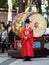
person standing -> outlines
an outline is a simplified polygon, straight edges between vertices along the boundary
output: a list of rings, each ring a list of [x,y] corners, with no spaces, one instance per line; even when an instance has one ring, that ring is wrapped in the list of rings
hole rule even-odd
[[[1,21],[0,23],[0,50],[1,48]]]
[[[33,34],[34,36],[33,29],[29,26],[30,20],[28,19],[26,19],[24,28],[22,29],[21,36],[21,43],[22,47],[21,54],[24,59],[24,61],[30,61],[32,56],[33,58],[34,56],[34,51],[32,47],[33,43]]]
[[[14,48],[14,38],[15,34],[13,33],[12,28],[11,29],[8,33],[8,37],[9,45],[9,49],[12,48],[10,49]]]
[[[4,23],[3,21],[1,24],[1,31],[2,29],[1,38],[1,51],[3,54],[6,48],[6,51],[8,51],[6,44],[8,43],[6,43],[8,36],[7,31],[5,26]]]

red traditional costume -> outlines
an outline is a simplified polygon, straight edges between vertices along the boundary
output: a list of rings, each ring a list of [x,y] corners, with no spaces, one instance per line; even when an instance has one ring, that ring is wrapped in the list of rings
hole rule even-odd
[[[29,26],[28,28],[24,27],[22,31],[21,38],[22,38],[21,42],[22,48],[21,55],[24,57],[29,56],[30,57],[34,57],[34,52],[32,47],[33,43],[33,31]],[[24,38],[27,37],[27,39]]]

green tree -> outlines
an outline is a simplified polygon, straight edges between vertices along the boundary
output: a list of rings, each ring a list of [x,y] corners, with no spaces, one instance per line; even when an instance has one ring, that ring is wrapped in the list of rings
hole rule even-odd
[[[19,0],[12,0],[14,10],[15,9],[17,8],[15,7],[19,7]]]
[[[0,8],[3,7],[7,7],[7,0],[0,0]]]

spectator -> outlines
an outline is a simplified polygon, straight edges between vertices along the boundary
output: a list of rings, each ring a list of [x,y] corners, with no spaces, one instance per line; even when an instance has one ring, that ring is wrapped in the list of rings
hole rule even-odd
[[[6,48],[7,51],[6,41],[8,37],[7,31],[5,26],[4,22],[1,22],[1,28],[2,32],[1,37],[1,52],[3,53]]]

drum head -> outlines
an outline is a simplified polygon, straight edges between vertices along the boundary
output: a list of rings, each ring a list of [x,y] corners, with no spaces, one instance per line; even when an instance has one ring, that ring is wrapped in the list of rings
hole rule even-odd
[[[43,16],[40,14],[35,14],[29,17],[29,18],[31,22],[30,25],[33,29],[34,33],[34,37],[39,37],[43,35],[46,29],[47,25],[47,23]]]

